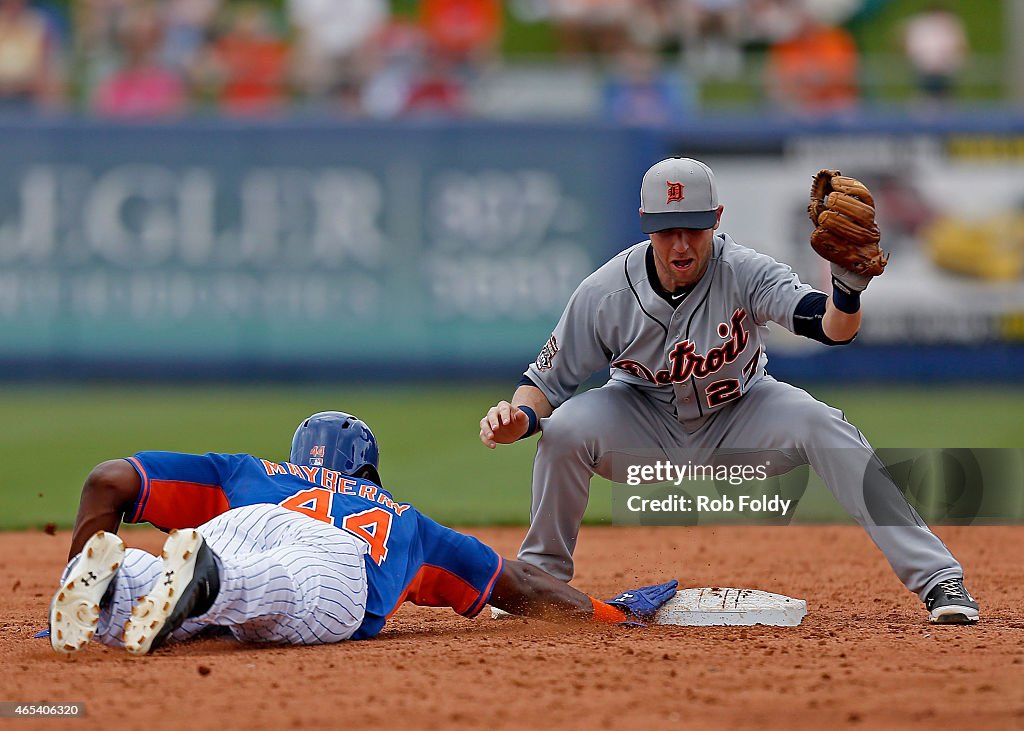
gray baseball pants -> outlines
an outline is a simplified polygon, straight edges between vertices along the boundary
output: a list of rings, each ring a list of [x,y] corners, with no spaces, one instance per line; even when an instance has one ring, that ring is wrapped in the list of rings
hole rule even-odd
[[[940,581],[964,576],[959,562],[907,502],[858,429],[845,420],[842,413],[793,386],[765,375],[742,397],[690,431],[667,407],[636,387],[616,381],[571,397],[542,422],[543,431],[534,461],[531,524],[518,557],[567,582],[573,577],[573,554],[589,496],[590,479],[596,473],[614,482],[625,483],[627,466],[674,459],[672,454],[734,450],[772,461],[771,474],[781,474],[801,465],[811,465],[838,501],[867,532],[907,588],[922,598]]]

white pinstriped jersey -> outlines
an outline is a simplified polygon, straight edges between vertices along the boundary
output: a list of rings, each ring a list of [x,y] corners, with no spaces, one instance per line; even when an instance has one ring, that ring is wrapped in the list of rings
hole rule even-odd
[[[170,636],[175,642],[190,638],[212,627],[225,627],[240,641],[298,644],[316,644],[336,642],[351,638],[362,625],[367,602],[366,543],[346,532],[280,506],[260,504],[230,510],[197,527],[207,543],[221,559],[222,567],[220,589],[211,610],[198,619],[189,619]],[[142,550],[129,548],[112,584],[109,602],[101,610],[95,639],[109,646],[123,646],[123,627],[138,597],[148,594],[164,572],[160,558]]]

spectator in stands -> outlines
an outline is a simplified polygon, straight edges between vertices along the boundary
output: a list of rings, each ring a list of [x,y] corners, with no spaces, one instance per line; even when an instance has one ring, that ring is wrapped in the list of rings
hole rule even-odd
[[[621,50],[625,44],[628,25],[632,10],[629,0],[550,0],[552,17],[556,26],[560,50],[565,56],[578,57],[587,53],[610,56]]]
[[[203,52],[213,33],[214,25],[222,4],[222,0],[165,0],[161,5],[161,12],[164,26],[164,40],[161,52],[161,59],[165,66],[185,76],[194,72]]]
[[[226,114],[246,116],[275,114],[281,110],[286,100],[285,92],[288,70],[289,48],[276,32],[269,12],[266,7],[253,2],[233,6],[229,12],[227,29],[211,44],[199,72],[204,84],[213,88],[220,107]]]
[[[604,95],[604,109],[606,117],[621,124],[641,126],[665,126],[684,119],[692,113],[694,105],[692,89],[688,80],[677,72],[671,73],[659,67],[657,56],[651,49],[635,44],[620,53],[615,68],[609,76]]]
[[[304,96],[315,101],[325,99],[340,88],[351,98],[358,98],[362,86],[371,72],[376,55],[372,46],[373,39],[384,27],[390,14],[387,0],[287,0],[288,17],[295,33],[294,66],[293,76]]]
[[[423,0],[420,7],[421,22],[432,53],[450,61],[466,71],[490,59],[498,47],[502,30],[502,8],[499,0]]]
[[[627,39],[623,51],[627,53],[637,47],[660,51],[676,52],[680,45],[680,29],[682,25],[680,17],[680,0],[633,0],[626,22]]]
[[[81,0],[71,6],[73,26],[73,59],[69,72],[71,84],[80,90],[84,99],[94,104],[97,86],[122,66],[123,53],[118,36],[122,23],[122,16],[128,12],[127,3],[122,0]]]
[[[60,82],[57,39],[42,13],[28,6],[26,0],[0,0],[0,112],[19,112],[28,111],[55,104],[59,100]]]
[[[742,69],[742,56],[740,48],[741,30],[745,6],[743,0],[681,0],[681,32],[688,66],[699,78],[733,79],[739,75]]]
[[[158,56],[162,41],[162,30],[155,6],[148,4],[132,5],[122,16],[117,36],[123,55],[122,65],[100,83],[96,91],[94,104],[95,110],[101,116],[129,119],[134,118],[156,118],[177,115],[185,111],[187,104],[186,86],[178,75],[160,64]]]
[[[442,54],[430,54],[409,85],[402,112],[404,116],[439,118],[459,117],[465,115],[468,110],[465,85],[452,59]]]
[[[373,44],[373,67],[359,96],[359,113],[374,118],[394,118],[403,116],[441,118],[462,117],[469,111],[466,77],[465,57],[436,49],[435,45],[426,37],[426,29],[421,17],[411,20],[395,17],[375,38]],[[338,99],[342,114],[352,114],[354,107],[352,94],[343,90]]]
[[[904,50],[915,72],[919,91],[926,100],[939,103],[947,102],[952,95],[956,74],[961,70],[966,60],[969,48],[964,23],[960,17],[948,9],[944,3],[935,2],[922,12],[912,16],[907,21],[903,33]]]
[[[802,12],[801,5],[793,0],[746,0],[743,12],[743,34],[746,47],[767,50],[776,43],[793,36],[802,21]]]
[[[813,14],[805,11],[801,16],[795,32],[792,36],[776,43],[769,50],[766,68],[766,85],[770,99],[786,112],[803,116],[828,116],[851,111],[858,103],[858,76],[859,56],[852,36],[842,28],[825,25]]]
[[[421,71],[425,62],[426,45],[422,28],[416,19],[394,16],[379,30],[365,46],[367,52],[359,68],[337,82],[334,89],[334,112],[346,117],[368,117],[378,119],[388,119],[400,116],[404,110],[412,82]]]

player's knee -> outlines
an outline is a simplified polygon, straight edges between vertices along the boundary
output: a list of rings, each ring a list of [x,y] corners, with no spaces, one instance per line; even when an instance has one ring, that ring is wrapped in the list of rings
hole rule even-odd
[[[794,417],[791,421],[792,427],[798,436],[813,441],[819,441],[839,424],[845,424],[842,412],[826,404],[813,399],[808,399],[800,404]]]
[[[578,419],[572,417],[570,413],[561,414],[557,409],[545,422],[541,439],[545,448],[560,451],[574,451],[579,449],[586,441],[590,435],[590,425]]]

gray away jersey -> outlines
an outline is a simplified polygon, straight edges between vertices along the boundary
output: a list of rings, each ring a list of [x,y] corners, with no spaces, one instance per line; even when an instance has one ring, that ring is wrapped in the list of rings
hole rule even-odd
[[[593,373],[610,365],[611,378],[643,389],[674,410],[680,423],[701,420],[717,409],[741,397],[764,373],[767,357],[763,346],[769,320],[793,330],[793,315],[799,301],[814,289],[800,281],[790,267],[733,241],[726,233],[714,235],[712,256],[704,276],[676,309],[656,293],[648,279],[645,257],[649,240],[624,250],[584,280],[571,297],[550,339],[526,372],[555,408],[571,397],[579,385]]]

